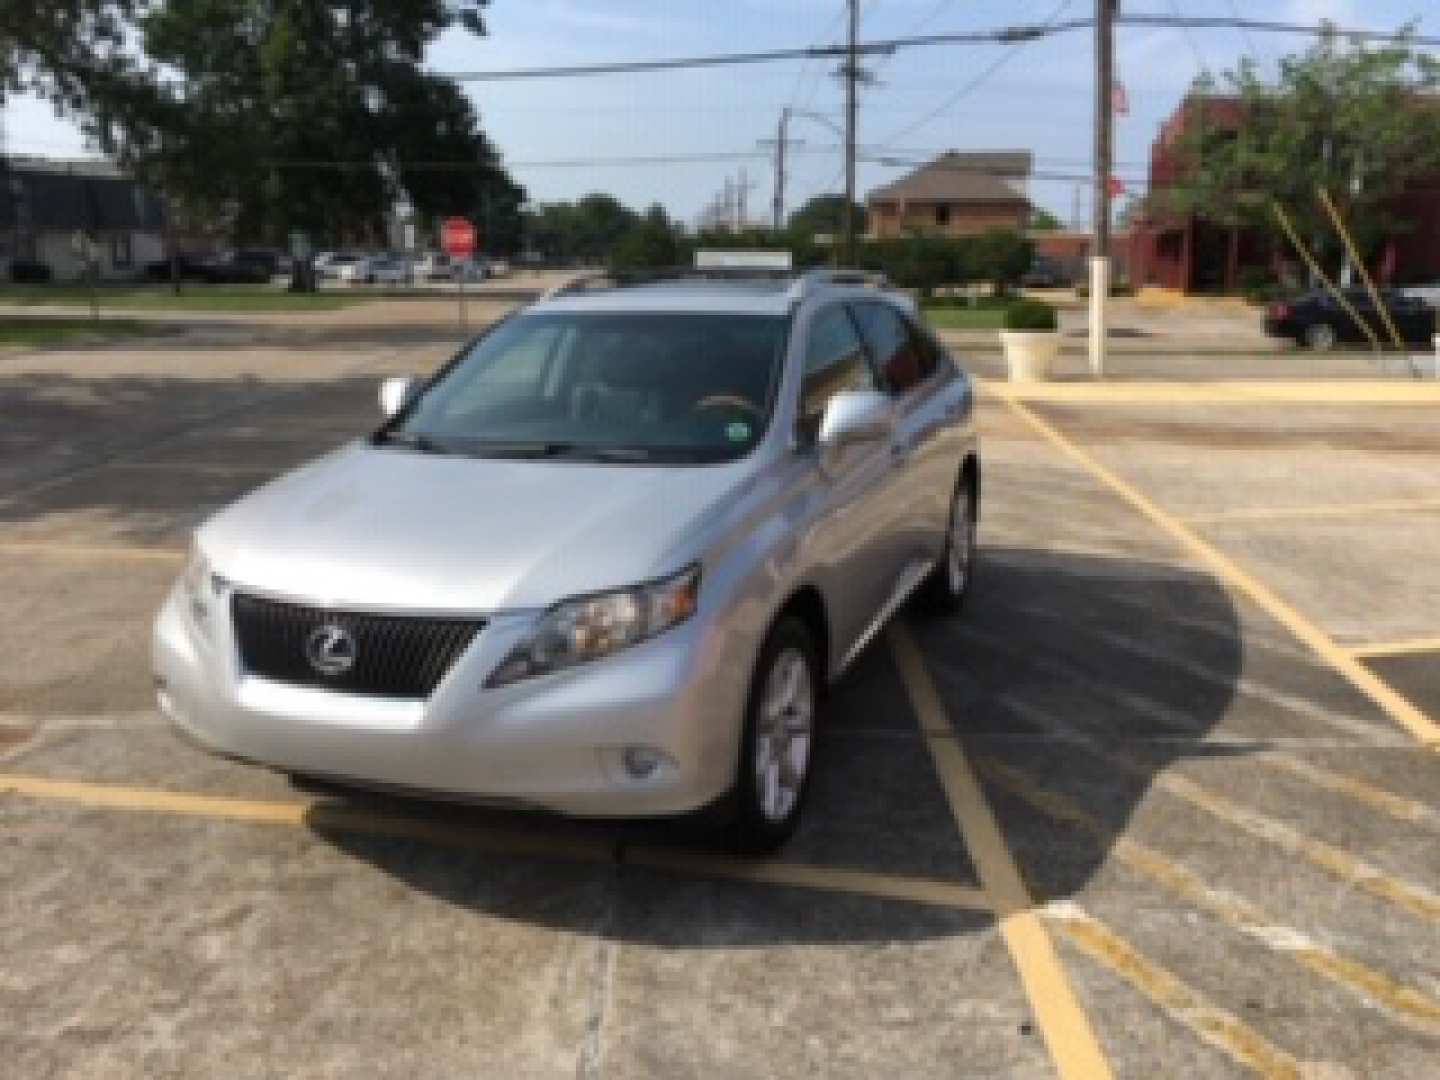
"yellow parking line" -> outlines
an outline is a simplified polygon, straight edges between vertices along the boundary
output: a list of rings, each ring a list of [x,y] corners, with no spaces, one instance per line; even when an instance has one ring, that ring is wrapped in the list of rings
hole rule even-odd
[[[1116,834],[1101,821],[1061,794],[1035,785],[1028,776],[993,758],[980,758],[976,766],[996,785],[1054,820],[1078,829],[1108,848],[1111,855],[1166,890],[1212,914],[1238,932],[1358,996],[1389,1011],[1395,1019],[1431,1037],[1440,1034],[1440,1001],[1387,975],[1340,954],[1271,919],[1264,911],[1229,890],[1215,888],[1195,873],[1140,842]]]
[[[1376,810],[1408,823],[1440,829],[1440,810],[1419,801],[1403,797],[1360,780],[1331,771],[1293,754],[1264,752],[1258,756],[1258,760],[1269,766],[1285,770],[1323,789],[1347,796]]]
[[[1333,404],[1365,403],[1376,404],[1425,404],[1440,401],[1440,383],[1409,380],[1278,380],[1144,381],[1003,383],[992,380],[981,380],[981,385],[1009,401],[1120,403],[1243,403],[1268,404],[1300,403]]]
[[[1440,921],[1440,894],[1390,874],[1332,844],[1308,836],[1285,823],[1238,804],[1173,771],[1157,773],[1126,754],[1108,750],[1081,729],[1056,721],[1045,713],[1007,694],[999,698],[1003,706],[1053,734],[1068,734],[1092,756],[1202,810],[1225,823],[1277,847],[1291,856],[1302,858],[1344,882],[1424,918]]]
[[[186,553],[183,549],[129,545],[93,545],[36,541],[0,541],[0,555],[34,555],[67,558],[110,558],[170,562],[183,561]]]
[[[1166,969],[1143,956],[1097,920],[1074,909],[1062,909],[1050,919],[1060,933],[1089,956],[1125,979],[1171,1018],[1192,1031],[1198,1038],[1222,1051],[1238,1064],[1272,1080],[1298,1080],[1303,1074],[1298,1059],[1275,1046],[1233,1014],[1214,1005]]]
[[[617,862],[615,848],[595,837],[550,835],[541,832],[452,824],[364,810],[317,800],[258,800],[36,776],[0,774],[0,793],[67,802],[87,807],[196,817],[241,823],[298,827],[381,836],[489,852],[588,863]],[[696,876],[761,884],[785,886],[987,913],[992,910],[988,897],[975,887],[940,880],[803,864],[736,860],[664,848],[625,846],[618,862]]]
[[[1440,510],[1440,497],[1384,500],[1324,506],[1286,506],[1238,508],[1213,512],[1184,515],[1180,520],[1190,524],[1221,524],[1233,522],[1303,519],[1317,519],[1387,513],[1424,512]]]
[[[1112,1071],[1086,1015],[1078,1001],[977,780],[957,739],[936,736],[951,731],[948,714],[913,640],[902,626],[892,624],[887,635],[905,690],[919,722],[955,818],[998,919],[1000,931],[1013,960],[1052,1059],[1062,1078],[1110,1078]]]
[[[1368,644],[1350,647],[1348,651],[1351,656],[1360,659],[1407,655],[1440,651],[1440,637],[1402,641]]]
[[[623,861],[627,864],[688,873],[692,875],[866,896],[991,914],[992,906],[982,889],[938,880],[878,873],[844,868],[766,861],[746,862],[718,859],[670,849],[647,847],[625,847]]]
[[[1009,406],[1034,429],[1164,531],[1220,578],[1230,589],[1245,596],[1285,627],[1423,744],[1432,749],[1440,749],[1440,728],[1432,719],[1342,647],[1323,630],[1196,533],[1097,460],[1014,397],[1001,392]]]

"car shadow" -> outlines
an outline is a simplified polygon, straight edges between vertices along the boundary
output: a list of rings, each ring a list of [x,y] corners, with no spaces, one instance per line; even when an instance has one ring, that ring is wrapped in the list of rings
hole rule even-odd
[[[1101,868],[1157,773],[1183,757],[1247,752],[1243,741],[1209,745],[1204,740],[1230,708],[1241,667],[1241,633],[1231,601],[1209,576],[1167,563],[1038,549],[988,548],[965,613],[956,618],[905,617],[946,708],[952,732],[976,767],[1009,846],[1038,900],[1080,894]],[[602,931],[614,937],[680,948],[848,940],[908,940],[970,932],[993,924],[989,914],[845,892],[728,880],[742,875],[704,819],[662,823],[572,821],[544,814],[411,800],[325,784],[305,786],[317,800],[307,824],[337,848],[421,891],[490,916],[591,933],[596,926],[574,918],[575,908],[548,902],[555,880],[607,889],[615,910]],[[884,636],[837,685],[828,704],[805,817],[795,837],[776,858],[782,864],[978,886],[978,879]],[[699,872],[655,870],[668,852],[719,864]],[[1054,799],[1079,805],[1088,823],[1083,829],[1054,812]]]

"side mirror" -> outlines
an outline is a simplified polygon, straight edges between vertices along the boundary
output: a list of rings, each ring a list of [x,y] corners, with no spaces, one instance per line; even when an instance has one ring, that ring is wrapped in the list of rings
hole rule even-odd
[[[822,420],[817,440],[822,466],[828,469],[836,465],[848,446],[877,441],[889,435],[893,422],[891,400],[884,394],[874,389],[839,392],[828,401]]]
[[[379,392],[379,402],[382,415],[388,419],[400,411],[414,396],[419,386],[419,381],[412,377],[401,376],[386,378],[381,384]]]

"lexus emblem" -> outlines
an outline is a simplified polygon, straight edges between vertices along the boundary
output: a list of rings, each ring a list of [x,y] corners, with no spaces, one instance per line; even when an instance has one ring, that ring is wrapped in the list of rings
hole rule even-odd
[[[356,641],[348,630],[332,621],[319,626],[308,635],[305,644],[306,657],[312,668],[321,674],[329,676],[337,676],[348,672],[356,663]]]

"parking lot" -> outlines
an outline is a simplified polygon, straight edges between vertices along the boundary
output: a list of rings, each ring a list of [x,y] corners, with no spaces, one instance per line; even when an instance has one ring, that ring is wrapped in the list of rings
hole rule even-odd
[[[303,352],[233,334],[130,346],[0,353],[0,868],[0,1060],[17,1076],[1167,1076],[1422,1077],[1440,1057],[1440,383],[1390,379],[1059,382],[1023,391],[987,380],[981,396],[985,465],[981,566],[966,614],[950,621],[906,615],[875,643],[830,699],[807,818],[777,862],[736,862],[691,828],[580,823],[317,787],[200,753],[173,735],[152,706],[149,622],[182,561],[189,530],[218,505],[374,424],[377,378],[435,367],[455,345],[448,328],[312,336]]]

